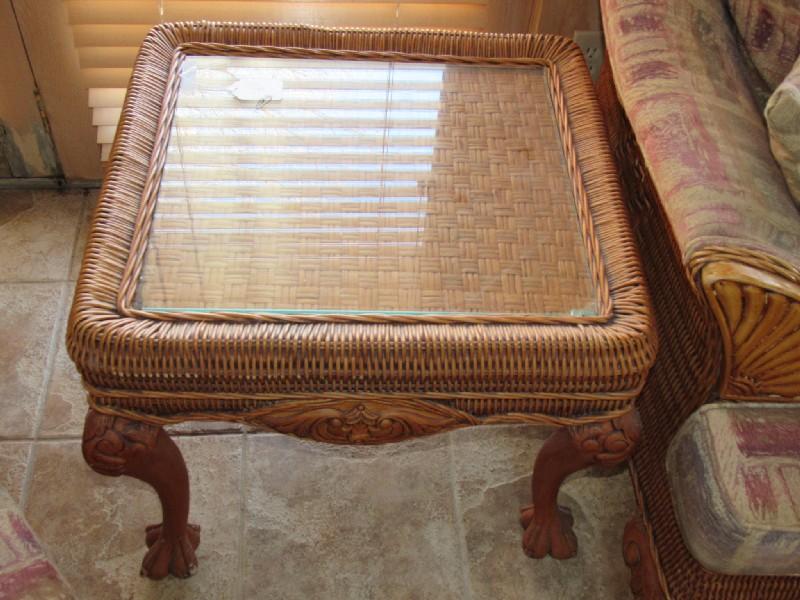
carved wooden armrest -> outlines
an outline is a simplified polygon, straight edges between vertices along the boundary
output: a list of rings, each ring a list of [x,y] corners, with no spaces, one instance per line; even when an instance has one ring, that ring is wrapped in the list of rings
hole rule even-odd
[[[724,368],[720,384],[720,396],[725,399],[775,401],[800,400],[800,285],[779,274],[735,261],[721,261],[704,264],[701,274],[702,286],[721,329],[724,351]]]

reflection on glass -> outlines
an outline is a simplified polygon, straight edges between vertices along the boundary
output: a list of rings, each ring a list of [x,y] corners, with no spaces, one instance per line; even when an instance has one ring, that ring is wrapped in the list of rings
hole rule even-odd
[[[540,67],[522,68],[354,61],[228,57],[188,57],[182,67],[180,88],[148,247],[137,293],[137,305],[150,310],[347,311],[585,314],[595,313],[595,297],[544,73]]]

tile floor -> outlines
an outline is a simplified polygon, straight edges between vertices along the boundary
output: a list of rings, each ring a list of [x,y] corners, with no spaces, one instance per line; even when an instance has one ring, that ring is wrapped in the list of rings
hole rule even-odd
[[[540,427],[508,426],[464,430],[399,444],[368,448],[331,446],[268,433],[256,433],[230,427],[182,428],[175,432],[189,468],[192,487],[192,520],[203,527],[199,572],[191,579],[154,582],[138,577],[138,564],[144,552],[143,526],[160,519],[157,499],[147,486],[129,478],[112,479],[95,474],[82,461],[79,442],[85,405],[79,379],[64,349],[64,327],[95,194],[0,191],[0,482],[19,502],[54,562],[81,598],[86,599],[359,599],[628,599],[628,574],[621,557],[621,532],[635,505],[627,471],[589,471],[573,477],[562,488],[561,501],[573,510],[580,547],[578,558],[566,561],[526,559],[521,550],[517,508],[528,501],[531,461],[549,431]]]

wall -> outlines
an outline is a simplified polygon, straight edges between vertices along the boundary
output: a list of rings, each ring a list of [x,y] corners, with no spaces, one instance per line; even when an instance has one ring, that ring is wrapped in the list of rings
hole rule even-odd
[[[10,0],[0,0],[0,37],[3,41],[3,47],[0,53],[0,71],[3,75],[4,84],[0,86],[0,178],[47,177],[60,175],[60,169],[48,130],[39,109],[36,85],[30,68]]]

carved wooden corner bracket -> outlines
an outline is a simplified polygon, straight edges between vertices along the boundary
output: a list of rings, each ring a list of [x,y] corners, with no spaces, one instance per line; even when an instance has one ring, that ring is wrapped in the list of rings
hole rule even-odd
[[[631,571],[630,588],[635,598],[643,600],[664,600],[666,597],[663,591],[658,574],[658,567],[652,552],[648,529],[641,516],[637,515],[627,522],[623,535],[623,556],[626,564]]]
[[[702,271],[702,286],[721,329],[725,354],[724,370],[720,387],[721,398],[736,400],[785,400],[800,398],[800,372],[796,367],[800,359],[800,286],[779,276],[753,267],[732,262],[715,262],[705,266]]]

